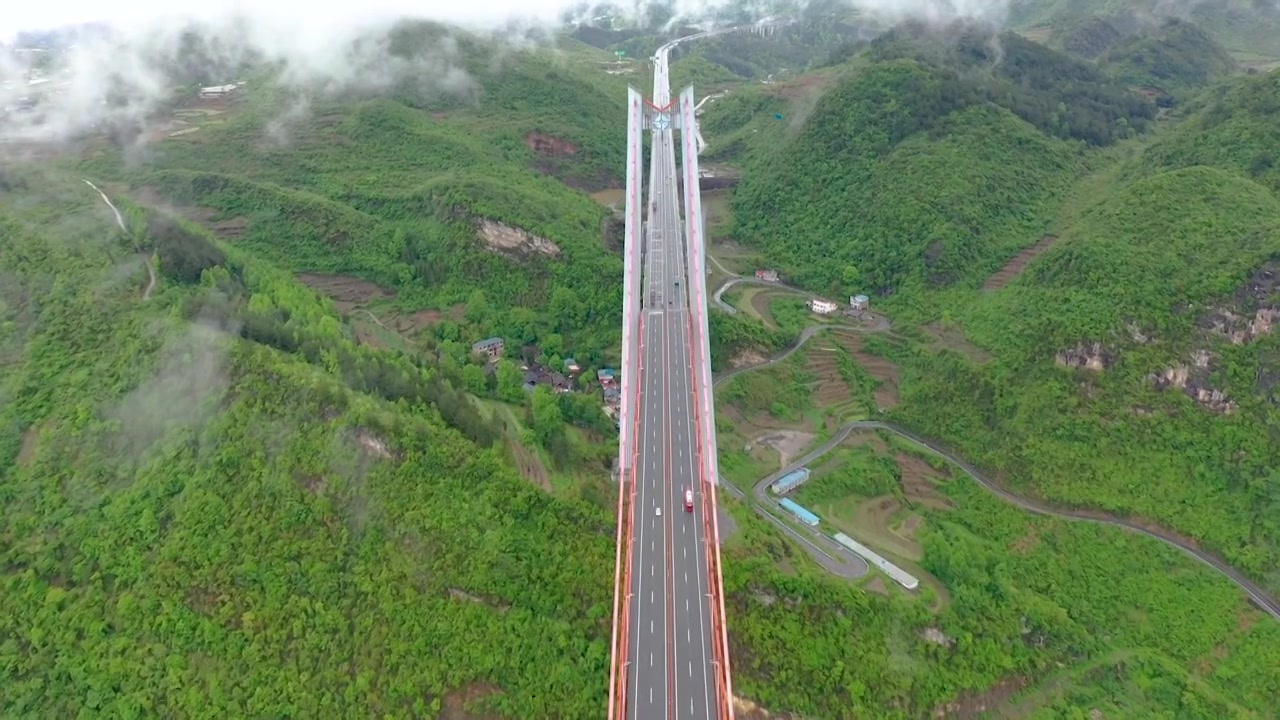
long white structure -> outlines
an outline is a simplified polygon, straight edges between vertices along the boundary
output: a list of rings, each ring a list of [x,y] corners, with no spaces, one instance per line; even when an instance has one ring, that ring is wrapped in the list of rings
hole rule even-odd
[[[842,533],[836,533],[834,537],[841,544],[860,556],[908,590],[915,590],[919,584],[918,579],[868,548]]]
[[[620,413],[619,471],[622,477],[627,477],[635,452],[634,426],[638,368],[640,352],[638,338],[640,315],[641,275],[641,233],[644,204],[641,197],[642,127],[644,108],[642,96],[633,86],[628,91],[628,120],[627,165],[625,207],[622,354],[620,389],[621,398]]]

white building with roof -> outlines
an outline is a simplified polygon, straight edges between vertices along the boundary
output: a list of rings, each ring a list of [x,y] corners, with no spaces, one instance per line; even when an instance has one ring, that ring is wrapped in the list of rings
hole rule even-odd
[[[830,314],[836,312],[839,307],[837,303],[820,299],[813,299],[808,303],[811,310],[818,314]]]

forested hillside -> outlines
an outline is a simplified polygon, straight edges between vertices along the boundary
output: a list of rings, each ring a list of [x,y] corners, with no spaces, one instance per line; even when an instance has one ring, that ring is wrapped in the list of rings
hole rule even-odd
[[[1203,165],[1218,167],[1249,178],[1280,193],[1280,127],[1274,120],[1280,109],[1280,73],[1272,73],[1244,78],[1215,87],[1204,101],[1204,107],[1185,122],[1172,129],[1147,148],[1134,174],[1152,173],[1160,170]]]
[[[1280,201],[1264,155],[1274,133],[1265,108],[1274,103],[1278,73],[1235,82],[1200,114],[1164,134],[1119,175],[1124,178],[1077,221],[1063,226],[1059,242],[1004,290],[977,298],[953,316],[977,343],[998,355],[996,366],[945,371],[932,359],[919,366],[919,392],[937,401],[953,382],[983,389],[975,399],[909,411],[911,421],[949,435],[1035,491],[1070,504],[1107,507],[1150,518],[1203,541],[1254,576],[1279,591],[1280,527],[1274,523],[1280,480],[1274,475],[1277,415],[1273,373],[1277,339],[1270,331],[1277,305],[1275,272],[1280,253]],[[1062,370],[1055,364],[1092,369]]]
[[[178,117],[199,117],[188,132],[159,144],[140,164],[111,148],[82,166],[93,177],[115,183],[143,204],[171,206],[242,247],[296,272],[348,274],[374,283],[396,296],[390,306],[410,312],[455,307],[479,289],[490,304],[506,312],[519,307],[535,314],[537,332],[569,334],[569,348],[596,363],[614,352],[621,266],[610,212],[581,191],[618,187],[623,160],[616,129],[623,112],[626,79],[607,75],[599,67],[602,57],[570,41],[564,50],[499,51],[495,44],[454,33],[471,87],[463,93],[406,88],[381,97],[312,98],[299,119],[285,122],[280,139],[263,132],[288,113],[291,91],[264,80],[248,85],[240,98],[212,106],[193,101]],[[499,325],[496,316],[467,341],[495,334],[532,341],[526,319]],[[436,28],[431,26],[393,38],[405,54],[435,38]]]
[[[1172,24],[1159,33],[1119,33],[1090,60],[1072,58],[1021,39],[925,34],[908,26],[886,36],[824,78],[811,113],[796,96],[765,88],[737,91],[708,111],[703,130],[711,147],[735,153],[745,172],[732,200],[731,259],[746,245],[793,284],[835,300],[862,291],[893,329],[876,332],[854,319],[801,318],[797,322],[862,327],[860,364],[880,372],[878,389],[902,393],[881,406],[884,418],[939,440],[1015,493],[1093,517],[1123,518],[1210,551],[1275,595],[1280,593],[1280,474],[1276,321],[1280,320],[1280,191],[1273,160],[1278,72],[1232,77],[1231,60],[1196,26]],[[1191,637],[1238,616],[1237,601],[1201,596],[1195,616],[1155,618],[1144,609],[1080,631],[1097,643],[1065,660],[1062,674],[1034,669],[1009,672],[982,700],[1028,687],[1019,699],[985,705],[1003,716],[1036,717],[1275,717],[1261,700],[1275,694],[1274,657],[1227,681],[1219,662],[1235,662],[1235,649],[1199,656]],[[958,547],[985,548],[1011,567],[1041,556],[1040,574],[1065,565],[1126,582],[1132,572],[1123,561],[1045,537],[1028,517],[1010,515],[998,531],[977,516],[995,503],[978,491],[947,485],[954,508],[924,512],[895,490],[892,496],[934,528],[919,562],[952,592],[969,590],[947,557]],[[880,549],[900,548],[901,527],[882,533],[870,513],[884,487],[822,502],[823,522],[839,523],[849,507],[858,507],[850,530]],[[1071,618],[1110,607],[1130,607],[1163,590],[1149,577],[1108,592],[1052,600]],[[1186,94],[1178,112],[1163,115],[1132,87],[1159,81]],[[1158,684],[1209,681],[1200,700],[1155,692],[1129,674],[1137,665]],[[787,305],[761,292],[738,309],[783,327]],[[992,600],[986,609],[1035,606],[1015,592]],[[1157,563],[1152,545],[1132,548],[1135,564]],[[1271,638],[1280,626],[1266,618],[1250,628]],[[1175,628],[1188,634],[1178,641],[1155,641],[1155,634]],[[1142,634],[1112,643],[1119,628]]]
[[[219,245],[186,222],[126,207],[127,233],[117,232],[107,207],[73,175],[6,172],[0,318],[0,478],[3,568],[3,705],[13,715],[61,716],[91,708],[102,714],[367,717],[369,712],[393,716],[598,717],[606,680],[614,532],[610,512],[590,503],[547,494],[519,477],[493,443],[485,418],[452,403],[449,371],[414,356],[357,345],[330,303],[246,251]],[[1099,570],[1050,563],[1036,553],[1012,563],[996,549],[1023,531],[1019,512],[975,495],[930,537],[930,568],[949,588],[940,617],[915,600],[881,596],[823,577],[749,512],[730,502],[740,526],[726,551],[726,580],[737,693],[754,701],[819,716],[923,717],[964,691],[988,688],[1010,673],[1036,673],[1083,652],[1107,652],[1100,635],[1161,650],[1148,664],[1104,664],[1119,675],[1157,684],[1142,707],[1160,707],[1159,693],[1173,692],[1211,717],[1250,716],[1260,705],[1230,677],[1267,663],[1268,626],[1240,632],[1232,619],[1170,635],[1126,628],[1117,603],[1078,611],[1082,598],[1133,591]],[[1124,566],[1133,588],[1161,588],[1145,595],[1141,610],[1176,626],[1199,602],[1238,603],[1233,588],[1166,551],[1155,565],[1138,561],[1129,535],[1045,521],[1037,532],[1083,556]],[[1233,653],[1210,685],[1165,677],[1159,669],[1219,646]],[[149,283],[138,250],[159,256],[157,285]],[[926,631],[957,639],[946,651]]]
[[[1003,36],[999,63],[994,46],[969,32],[951,38],[951,43],[929,43],[923,29],[909,28],[877,40],[868,50],[871,66],[848,73],[822,97],[799,134],[775,152],[757,154],[734,197],[735,238],[758,247],[787,274],[806,286],[840,295],[871,289],[883,295],[909,287],[974,286],[1030,241],[1046,220],[1049,206],[1081,170],[1082,143],[1106,145],[1141,131],[1154,115],[1154,106],[1113,84],[1092,66],[1012,36]]]
[[[902,319],[937,321],[961,331],[995,362],[974,362],[948,352],[893,350],[908,369],[901,418],[963,448],[1022,487],[1070,505],[1098,507],[1146,517],[1202,541],[1279,590],[1280,530],[1272,521],[1280,483],[1269,469],[1278,465],[1271,323],[1277,318],[1273,262],[1280,258],[1280,202],[1276,196],[1274,116],[1280,73],[1239,78],[1213,90],[1195,115],[1147,140],[1130,129],[1127,151],[1117,154],[1052,137],[1055,127],[1079,128],[1110,113],[1141,107],[1093,69],[1040,48],[1019,60],[1020,43],[1005,43],[1008,54],[985,81],[974,82],[921,60],[964,56],[966,44],[916,51],[891,34],[867,50],[879,62],[851,71],[821,99],[801,132],[774,155],[760,153],[734,197],[735,239],[756,245],[796,283],[838,297],[865,290]],[[1020,250],[1035,245],[1048,230],[1053,244],[1003,290],[969,293]],[[1033,113],[1014,116],[1057,88],[1097,103],[1071,103],[1084,119],[1039,123]],[[1029,80],[992,95],[983,83],[1020,75]],[[1032,87],[1019,105],[1018,86]]]
[[[113,232],[110,211],[74,177],[32,174],[13,177],[1,207],[0,288],[0,489],[3,494],[3,693],[5,714],[59,716],[91,711],[106,715],[337,716],[438,712],[447,692],[475,684],[501,689],[489,702],[509,714],[589,716],[596,707],[595,679],[606,672],[613,551],[609,514],[591,505],[555,500],[518,477],[492,449],[481,420],[456,415],[439,371],[354,344],[329,304],[282,273],[234,251],[181,254],[161,244],[162,291],[140,298],[145,273],[131,249],[168,225],[155,219],[134,237]]]
[[[1184,91],[1198,89],[1232,74],[1238,69],[1236,63],[1229,53],[1206,32],[1194,24],[1174,20],[1154,31],[1136,34],[1112,46],[1098,58],[1099,65],[1112,76],[1128,84],[1155,88],[1166,91]]]
[[[1048,30],[1056,41],[1072,51],[1089,51],[1096,55],[1117,39],[1113,34],[1117,28],[1125,35],[1144,26],[1156,26],[1172,18],[1185,19],[1204,29],[1219,43],[1242,59],[1257,60],[1274,60],[1280,58],[1280,7],[1264,0],[1218,0],[1214,2],[1167,2],[1163,0],[1013,0],[1009,20],[1012,26],[1026,30]]]

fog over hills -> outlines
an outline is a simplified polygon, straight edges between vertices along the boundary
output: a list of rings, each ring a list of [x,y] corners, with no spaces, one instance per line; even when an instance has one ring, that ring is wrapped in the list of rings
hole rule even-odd
[[[8,115],[0,130],[0,141],[60,141],[106,127],[139,126],[182,86],[236,82],[248,66],[274,65],[287,86],[325,95],[357,88],[378,91],[409,79],[426,89],[453,92],[469,89],[468,79],[458,66],[454,44],[441,32],[429,42],[394,48],[387,31],[401,21],[439,22],[520,45],[545,42],[565,21],[588,22],[603,15],[612,22],[667,27],[704,22],[733,22],[799,12],[819,3],[763,2],[738,3],[731,0],[681,0],[669,3],[637,2],[595,6],[561,0],[502,0],[434,5],[429,9],[408,0],[385,0],[319,7],[294,0],[269,4],[146,0],[121,6],[67,0],[9,8],[0,20],[0,41],[9,41],[10,50],[0,54],[0,114]],[[914,17],[945,20],[961,17],[999,20],[1005,13],[1008,0],[850,0],[826,5],[886,15],[886,19]]]

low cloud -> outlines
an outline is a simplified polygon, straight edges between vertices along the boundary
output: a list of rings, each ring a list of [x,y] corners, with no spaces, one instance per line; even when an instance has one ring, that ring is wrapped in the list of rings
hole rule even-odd
[[[281,117],[270,129],[278,140],[308,101],[295,96],[317,97],[342,93],[378,93],[404,85],[418,93],[468,93],[475,85],[462,68],[456,43],[447,33],[421,33],[415,42],[395,47],[390,30],[402,21],[436,21],[478,33],[514,38],[551,25],[564,3],[559,1],[484,0],[477,3],[441,3],[424,13],[421,3],[404,0],[368,0],[356,3],[246,2],[139,1],[111,8],[112,17],[100,18],[104,5],[52,0],[0,15],[0,41],[10,44],[0,52],[0,140],[57,142],[90,132],[120,128],[142,129],[173,97],[190,96],[195,86],[240,82],[251,67],[274,66],[291,96],[282,100]],[[59,35],[59,42],[39,30],[105,20],[111,24]]]
[[[125,396],[108,415],[120,423],[119,448],[128,458],[137,459],[166,437],[203,426],[215,414],[230,383],[227,352],[232,338],[238,331],[238,326],[207,317],[176,332],[169,330],[160,354],[159,367],[151,378]]]
[[[1011,0],[645,0],[623,0],[607,3],[560,0],[477,0],[455,3],[424,3],[419,0],[365,0],[349,3],[316,3],[297,0],[138,0],[112,5],[86,0],[48,0],[37,3],[10,3],[0,15],[0,91],[0,141],[57,142],[105,130],[121,141],[141,134],[175,98],[190,98],[197,85],[218,85],[249,79],[249,68],[275,67],[287,90],[276,99],[275,117],[263,118],[264,139],[282,143],[318,97],[385,92],[393,88],[411,90],[418,98],[435,93],[469,96],[478,89],[464,69],[456,42],[445,32],[419,32],[409,51],[388,32],[400,21],[432,21],[499,38],[507,48],[545,41],[549,30],[569,20],[589,23],[606,16],[626,24],[669,28],[679,24],[718,23],[854,8],[887,24],[915,18],[941,24],[961,18],[999,24],[1008,16]],[[51,35],[39,31],[79,24],[96,23],[72,39],[73,48],[16,52],[14,42],[26,45],[46,44]],[[1199,0],[1159,0],[1164,6],[1190,6]]]

